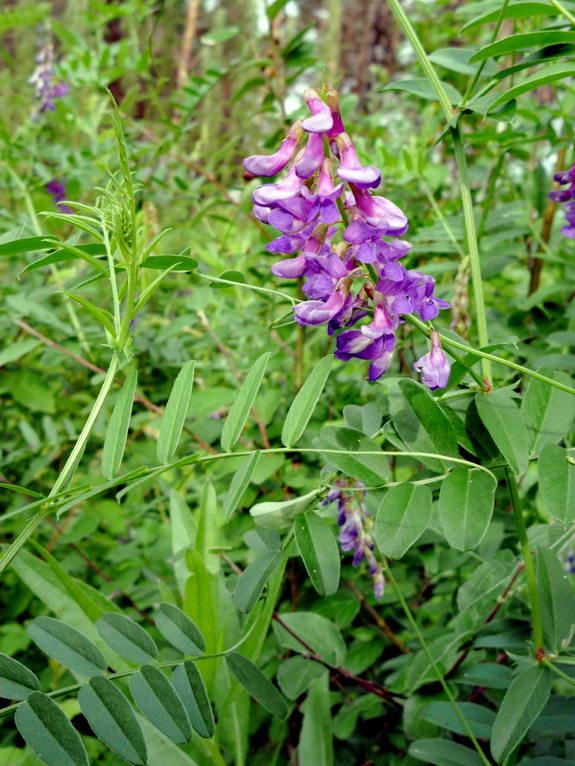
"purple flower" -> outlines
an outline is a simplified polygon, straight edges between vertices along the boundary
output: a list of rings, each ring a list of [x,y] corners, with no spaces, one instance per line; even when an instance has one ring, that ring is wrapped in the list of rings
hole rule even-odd
[[[561,185],[569,184],[568,189],[554,190],[549,193],[549,198],[556,202],[566,202],[563,208],[569,225],[561,227],[561,233],[569,239],[575,239],[575,205],[569,200],[575,200],[575,163],[570,169],[556,173],[553,178],[554,181]]]
[[[340,157],[340,163],[337,174],[343,180],[354,184],[359,188],[363,189],[376,187],[380,184],[381,178],[381,174],[379,170],[372,166],[362,166],[359,161],[354,146],[349,137],[346,133],[342,133],[337,139]]]
[[[303,179],[296,174],[295,166],[294,164],[283,182],[265,185],[258,187],[252,196],[253,203],[259,206],[269,207],[278,201],[294,197],[298,194],[303,183]]]
[[[357,206],[361,212],[366,222],[374,227],[383,229],[386,236],[399,236],[405,233],[408,228],[408,223],[407,219],[403,213],[396,205],[386,198],[378,196],[374,196],[356,186],[351,186],[353,191]]]
[[[297,121],[290,129],[286,137],[283,141],[278,151],[271,155],[256,155],[246,158],[243,162],[244,169],[249,173],[255,176],[270,177],[275,175],[283,170],[296,153],[303,139],[304,133],[301,127],[301,121]]]
[[[41,44],[35,61],[36,66],[28,82],[34,86],[34,96],[38,103],[37,107],[31,112],[31,119],[35,122],[39,117],[39,115],[56,109],[54,99],[61,98],[69,92],[69,87],[67,83],[57,79],[53,69],[54,59],[54,50],[51,42],[46,41]]]
[[[46,191],[52,196],[55,203],[62,213],[72,213],[71,208],[61,203],[67,198],[66,191],[66,185],[58,180],[54,179],[46,184]]]
[[[306,179],[311,177],[321,167],[324,158],[323,143],[323,136],[319,133],[312,133],[309,137],[307,146],[301,158],[297,163],[295,167],[296,174],[301,178]]]
[[[446,388],[449,379],[450,371],[450,365],[442,349],[439,334],[434,330],[431,331],[431,351],[415,362],[414,369],[418,372],[422,372],[422,380],[432,391],[438,388]]]
[[[308,107],[312,113],[312,116],[305,119],[302,123],[302,128],[309,133],[326,133],[332,129],[333,125],[333,119],[331,109],[323,102],[316,90],[306,89],[304,96]]]

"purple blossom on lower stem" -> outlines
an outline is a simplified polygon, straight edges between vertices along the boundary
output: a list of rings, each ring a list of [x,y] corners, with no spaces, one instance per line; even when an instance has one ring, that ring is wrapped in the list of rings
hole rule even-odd
[[[565,203],[563,209],[567,219],[567,225],[561,228],[561,233],[568,238],[575,239],[575,205],[573,201],[575,198],[575,164],[567,170],[558,172],[553,176],[553,180],[560,185],[568,185],[567,189],[560,189],[551,191],[548,196],[552,200],[559,203]]]
[[[438,388],[446,388],[449,379],[450,369],[450,365],[442,349],[439,334],[434,330],[431,331],[431,351],[415,362],[414,369],[418,372],[422,372],[422,380],[432,391]]]
[[[295,124],[275,155],[250,157],[243,163],[247,171],[263,175],[273,175],[292,161],[284,180],[258,187],[252,195],[255,217],[279,231],[281,235],[265,246],[268,252],[291,256],[273,264],[271,273],[283,279],[306,278],[302,289],[308,298],[294,308],[295,319],[301,325],[326,325],[328,334],[336,337],[336,357],[347,362],[353,358],[370,361],[368,378],[371,383],[386,374],[392,365],[397,330],[408,314],[416,313],[426,322],[451,306],[434,295],[435,279],[419,271],[406,269],[400,261],[410,250],[412,244],[398,238],[407,231],[409,221],[401,209],[386,197],[373,195],[370,190],[381,183],[381,171],[370,165],[363,165],[342,121],[337,93],[328,84],[324,100],[317,91],[309,89],[303,94],[312,116]],[[423,379],[432,389],[446,385],[449,366],[440,349],[433,349],[422,361]],[[575,202],[572,215],[575,228]]]

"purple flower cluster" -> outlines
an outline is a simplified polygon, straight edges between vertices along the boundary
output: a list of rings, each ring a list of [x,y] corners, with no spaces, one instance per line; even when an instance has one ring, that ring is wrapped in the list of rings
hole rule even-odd
[[[568,224],[561,228],[561,233],[568,238],[575,239],[575,163],[570,169],[556,173],[552,179],[557,183],[563,186],[569,184],[568,188],[551,191],[548,196],[555,202],[565,203],[563,207]]]
[[[36,66],[33,73],[29,79],[29,83],[34,85],[34,96],[39,103],[31,116],[35,121],[39,115],[48,111],[55,111],[55,106],[54,99],[64,97],[69,91],[69,85],[63,81],[57,79],[53,71],[54,53],[52,44],[48,42],[41,45],[35,60]]]
[[[67,198],[65,183],[59,181],[55,179],[53,179],[46,184],[46,190],[52,197],[56,206],[58,207],[61,212],[67,214],[72,213],[71,208],[62,202]]]
[[[373,553],[374,544],[371,536],[366,526],[371,520],[364,502],[365,492],[345,491],[350,487],[360,488],[364,486],[362,482],[342,477],[334,482],[334,486],[324,500],[322,505],[328,505],[337,500],[338,514],[337,524],[341,527],[339,538],[340,545],[343,551],[353,551],[353,566],[357,567],[364,558],[367,562],[373,582],[375,599],[381,599],[383,595],[385,582],[382,570]]]
[[[277,152],[269,156],[252,156],[243,161],[245,170],[255,176],[273,177],[291,163],[285,179],[260,186],[253,192],[254,216],[282,233],[266,247],[268,252],[293,256],[275,263],[271,269],[274,275],[289,279],[306,277],[303,289],[308,298],[294,308],[295,318],[300,325],[326,325],[329,336],[337,334],[335,357],[345,361],[356,358],[370,361],[369,380],[374,382],[390,369],[396,342],[395,332],[406,314],[417,313],[424,320],[432,320],[450,304],[433,296],[435,279],[418,271],[406,269],[399,261],[411,249],[411,244],[398,238],[407,231],[408,222],[403,212],[391,201],[370,191],[380,185],[381,175],[377,167],[361,165],[354,146],[343,125],[337,93],[328,84],[324,101],[316,91],[309,89],[303,93],[312,116],[294,124]],[[443,388],[447,382],[445,375],[427,374],[423,374]],[[371,321],[355,327],[369,312]],[[436,355],[425,364],[435,364]]]

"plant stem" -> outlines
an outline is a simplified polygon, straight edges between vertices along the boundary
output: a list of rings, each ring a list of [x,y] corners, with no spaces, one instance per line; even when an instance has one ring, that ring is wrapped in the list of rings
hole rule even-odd
[[[569,20],[571,24],[575,26],[575,16],[568,11],[558,0],[550,0],[551,4],[556,7],[564,17]]]
[[[543,649],[543,635],[540,608],[533,557],[530,549],[525,522],[523,515],[515,478],[510,468],[505,466],[505,473],[517,528],[520,545],[525,565],[528,587],[529,598],[532,615],[532,625],[536,654]]]
[[[392,584],[402,608],[434,670],[439,681],[448,699],[455,711],[468,736],[485,766],[490,766],[490,762],[485,755],[473,733],[467,721],[463,715],[430,650],[409,608],[386,561],[383,558],[383,565],[386,576]]]
[[[557,668],[551,661],[544,657],[543,657],[541,661],[546,667],[571,685],[575,687],[575,680],[562,671]]]

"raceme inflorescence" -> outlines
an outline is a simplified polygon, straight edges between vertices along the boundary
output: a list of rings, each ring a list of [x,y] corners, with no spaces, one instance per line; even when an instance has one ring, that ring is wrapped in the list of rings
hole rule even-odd
[[[416,313],[425,321],[434,319],[441,309],[450,308],[449,304],[434,296],[435,279],[419,271],[406,269],[399,261],[413,246],[400,237],[408,230],[408,219],[392,201],[370,192],[381,184],[381,173],[376,167],[361,165],[354,145],[345,130],[340,112],[338,93],[328,85],[323,99],[317,91],[309,89],[303,94],[312,116],[293,124],[277,153],[268,156],[256,155],[244,160],[245,171],[255,176],[273,177],[289,166],[286,177],[279,182],[262,184],[253,192],[254,216],[282,233],[266,247],[269,252],[291,256],[275,263],[271,268],[273,275],[289,279],[306,277],[303,290],[308,298],[294,308],[295,319],[301,325],[327,325],[328,336],[336,335],[336,357],[344,361],[354,358],[370,360],[368,380],[376,381],[390,369],[396,344],[396,332],[405,315]],[[446,387],[449,375],[449,364],[441,348],[439,336],[434,334],[431,352],[417,361],[414,368],[423,372],[423,380],[432,390]],[[366,316],[369,321],[357,325]]]

